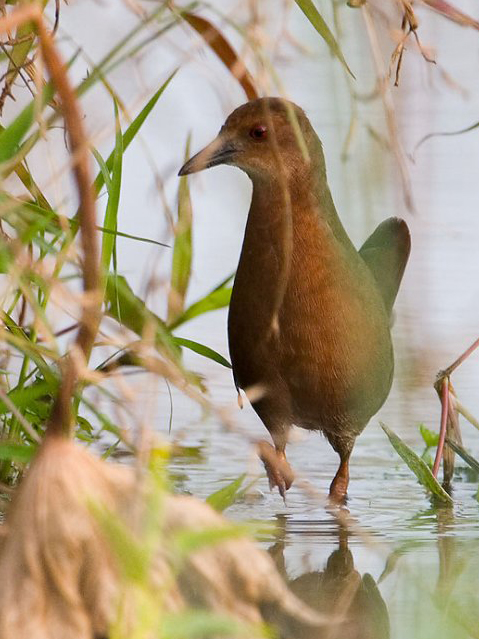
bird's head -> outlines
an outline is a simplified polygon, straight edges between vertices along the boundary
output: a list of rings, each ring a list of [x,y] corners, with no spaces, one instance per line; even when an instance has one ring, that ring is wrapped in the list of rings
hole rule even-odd
[[[235,166],[243,170],[253,179],[276,175],[281,171],[288,177],[302,174],[319,161],[324,163],[320,142],[303,110],[291,102],[278,98],[261,98],[244,104],[231,113],[215,139],[206,147],[186,162],[179,172],[181,176],[197,172],[206,168],[222,164]]]

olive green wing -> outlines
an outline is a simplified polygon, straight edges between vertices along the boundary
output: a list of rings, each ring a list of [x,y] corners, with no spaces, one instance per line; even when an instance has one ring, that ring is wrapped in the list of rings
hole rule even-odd
[[[388,313],[391,313],[409,256],[411,245],[410,233],[406,222],[399,218],[393,217],[382,222],[360,248],[359,253],[371,271],[376,281]]]

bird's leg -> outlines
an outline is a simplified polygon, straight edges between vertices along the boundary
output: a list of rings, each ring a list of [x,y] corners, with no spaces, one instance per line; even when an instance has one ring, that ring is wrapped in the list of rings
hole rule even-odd
[[[342,450],[338,451],[340,455],[340,464],[337,472],[330,486],[329,495],[331,500],[340,504],[345,502],[347,497],[347,492],[349,481],[349,461],[351,450],[346,451]]]
[[[294,479],[294,474],[291,467],[286,459],[285,452],[285,445],[281,446],[276,445],[275,447],[265,441],[260,441],[257,445],[258,454],[265,467],[269,482],[270,490],[277,486],[281,496],[285,499],[285,494],[292,484]]]
[[[291,412],[289,404],[289,394],[277,391],[272,399],[270,394],[262,397],[253,403],[253,407],[269,432],[273,441],[274,447],[268,442],[262,440],[257,443],[257,452],[265,467],[269,482],[270,489],[277,487],[284,500],[286,492],[293,483],[294,475],[285,455],[285,450],[288,440],[291,424],[288,418]]]
[[[355,437],[347,438],[335,436],[328,434],[327,437],[334,450],[339,454],[340,460],[340,464],[337,472],[330,486],[329,494],[331,501],[340,504],[344,503],[347,498],[347,492],[349,481],[349,460],[354,445]]]

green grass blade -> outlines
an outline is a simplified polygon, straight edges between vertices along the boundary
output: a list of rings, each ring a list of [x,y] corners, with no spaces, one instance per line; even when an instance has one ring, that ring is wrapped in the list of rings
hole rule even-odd
[[[126,130],[124,134],[123,144],[126,149],[134,139],[161,96],[177,73],[178,69],[175,69],[168,77],[153,96],[150,99],[141,111]]]
[[[220,309],[228,306],[230,301],[232,289],[231,287],[227,287],[223,288],[217,288],[198,301],[194,303],[183,313],[170,324],[169,325],[171,329],[175,328],[196,317],[207,312]]]
[[[244,537],[251,532],[246,525],[232,524],[228,524],[220,527],[214,525],[209,528],[190,529],[186,528],[176,532],[173,542],[179,558],[184,558],[205,547],[210,547],[228,540]]]
[[[222,512],[236,501],[239,495],[242,493],[241,488],[247,474],[241,474],[238,478],[207,497],[206,502],[218,512]]]
[[[161,346],[166,349],[167,353],[172,360],[179,364],[180,348],[175,344],[174,339],[162,319],[148,309],[143,301],[134,294],[126,279],[122,276],[109,276],[107,280],[106,294],[107,312],[123,325],[138,335],[142,337],[147,325],[153,326],[155,330],[155,342],[157,347]]]
[[[37,203],[44,208],[50,210],[51,207],[47,199],[38,186],[29,170],[22,164],[19,162],[15,168],[15,172],[25,187],[29,192]]]
[[[431,448],[437,446],[439,442],[439,434],[434,432],[427,428],[424,424],[419,424],[419,430],[421,435],[427,448]]]
[[[10,243],[7,243],[4,238],[0,237],[0,274],[6,274],[8,273],[12,263],[14,260],[14,255]]]
[[[414,474],[420,483],[435,496],[440,500],[451,505],[453,501],[449,494],[445,491],[437,480],[433,475],[427,464],[394,433],[384,423],[380,422],[382,428],[388,437],[391,444],[398,454],[403,460]]]
[[[24,411],[36,406],[36,401],[40,398],[52,398],[52,389],[50,384],[43,380],[38,380],[25,387],[14,387],[8,394],[9,398],[19,410]],[[0,414],[4,414],[10,412],[10,410],[4,402],[0,400]]]
[[[106,184],[107,192],[109,192],[111,188],[111,181],[110,172],[105,161],[97,149],[91,146],[91,151],[96,161],[99,166],[103,179],[104,183]]]
[[[62,230],[58,216],[49,209],[45,209],[35,204],[23,201],[10,195],[9,193],[0,191],[0,197],[1,217],[12,226],[16,229],[17,233],[23,244],[28,244],[38,239],[38,235],[44,231],[54,234]]]
[[[19,463],[28,463],[36,453],[37,447],[33,445],[29,445],[7,442],[9,441],[0,441],[0,460],[7,460]]]
[[[148,116],[151,112],[161,96],[175,75],[177,71],[176,69],[166,80],[143,108],[123,134],[122,144],[123,148],[123,152],[125,151],[138,133]],[[104,179],[101,170],[94,182],[94,188],[97,194],[100,191],[104,184]],[[114,150],[106,161],[106,165],[109,171],[111,171],[113,167],[114,157]]]
[[[185,347],[230,369],[232,368],[231,364],[224,357],[214,350],[206,346],[195,341],[179,337],[174,337],[174,341],[178,346]]]
[[[11,211],[17,212],[21,210],[22,214],[25,219],[25,230],[21,235],[22,243],[26,244],[32,242],[36,242],[40,243],[38,236],[38,232],[47,232],[55,235],[63,233],[63,221],[60,220],[60,216],[51,208],[46,208],[32,202],[26,202],[15,197],[6,192],[0,192],[0,205],[3,205],[3,218]],[[170,248],[168,244],[153,239],[122,232],[117,230],[109,229],[102,226],[96,226],[97,230],[117,237],[121,237],[142,243],[146,243],[161,247]],[[78,228],[78,219],[71,219],[66,221],[68,222],[72,231],[76,232]],[[104,161],[98,153],[98,157],[106,168]],[[9,224],[14,225],[12,220],[8,219]],[[109,172],[108,179],[110,179]]]
[[[175,70],[167,79],[159,89],[148,102],[140,113],[127,129],[123,135],[123,152],[125,152],[131,142],[140,129],[142,125],[160,97],[174,76],[176,72]],[[100,171],[93,183],[94,192],[98,194],[105,183],[102,171]],[[86,81],[77,88],[77,93],[80,97],[93,83]],[[109,172],[112,168],[113,164],[114,150],[105,162]],[[65,250],[68,245],[72,242],[76,234],[77,226],[73,233],[71,238],[69,238],[63,243],[62,250]],[[38,131],[27,140],[32,147],[38,138]],[[78,211],[71,221],[73,223],[77,223],[78,219]],[[152,15],[146,19],[153,19]],[[103,60],[100,66],[106,62]],[[107,58],[110,58],[110,54],[108,54]],[[49,124],[55,120],[49,121]]]
[[[108,230],[116,231],[117,227],[117,220],[120,196],[122,175],[123,141],[123,137],[120,125],[118,109],[116,102],[114,102],[115,122],[116,129],[115,142],[115,148],[113,152],[113,158],[111,172],[111,184],[108,193],[108,200],[106,208],[103,227]],[[115,247],[116,239],[116,235],[107,233],[102,236],[101,259],[104,274],[108,272],[110,264]]]
[[[59,380],[43,357],[42,353],[55,358],[55,353],[47,353],[47,349],[43,348],[35,343],[31,342],[24,330],[16,324],[12,317],[0,309],[0,317],[6,329],[2,336],[2,338],[32,360],[41,372],[49,386],[52,393],[56,392]]]
[[[83,95],[101,79],[108,65],[108,70],[112,70],[116,66],[117,62],[115,58],[126,45],[131,40],[142,30],[146,28],[148,24],[157,19],[166,8],[166,4],[163,5],[147,16],[143,19],[114,47],[104,57],[79,84],[75,90],[78,97]],[[31,134],[22,146],[21,151],[21,157],[26,156],[35,145],[42,132],[38,129]],[[58,118],[60,112],[55,112],[47,119],[46,126],[51,127]],[[79,55],[80,51],[79,49],[68,62],[68,67],[70,67]],[[103,185],[101,171],[98,178],[98,191]],[[7,172],[7,174],[16,169],[17,165],[11,167]],[[167,80],[163,88],[167,88],[165,87],[174,74],[172,74]],[[51,90],[51,84],[49,83],[45,89]],[[52,94],[44,103],[51,100]],[[112,162],[112,156],[108,159]],[[27,109],[31,108],[30,104]],[[124,145],[126,149],[127,144]]]
[[[149,549],[138,540],[133,534],[130,529],[120,518],[116,513],[108,510],[104,504],[91,501],[89,505],[91,511],[108,540],[110,549],[118,561],[118,564],[123,575],[129,581],[142,585],[147,584],[149,564],[151,560]]]
[[[36,98],[30,102],[11,123],[0,132],[0,163],[3,163],[11,159],[18,151],[24,137],[32,125],[35,117],[38,114],[39,108],[43,108],[52,98],[54,93],[52,84],[50,83],[44,88],[39,103]]]
[[[173,639],[203,639],[207,637],[211,639],[221,637],[230,637],[231,639],[243,637],[274,636],[266,633],[262,628],[249,625],[245,622],[239,622],[237,618],[199,609],[189,609],[176,613],[167,613],[162,616],[159,635]]]
[[[355,77],[348,65],[342,52],[334,36],[321,15],[315,6],[312,0],[295,0],[296,3],[308,19],[311,24],[327,44],[332,54],[337,57],[344,67],[353,78]]]
[[[44,127],[38,127],[21,145],[15,158],[15,161],[7,164],[3,167],[3,171],[6,177],[12,172],[16,172],[24,183],[26,175],[22,169],[21,163],[26,156],[32,149],[42,134]],[[31,111],[32,117],[31,122],[33,123],[34,118],[40,114],[47,103],[51,102],[54,94],[54,89],[52,83],[47,83],[43,89],[41,101],[36,95],[29,105],[25,108],[23,113]],[[61,116],[61,109],[55,109],[52,115],[47,118],[46,123],[48,129],[56,119]],[[26,184],[28,190],[33,190],[32,194],[36,198],[35,190],[39,193],[27,177]],[[67,69],[69,69],[76,59],[80,51],[77,51],[70,59],[67,64]],[[40,198],[44,206],[46,201],[45,198]],[[0,130],[3,134],[4,129],[0,126]]]
[[[161,247],[170,248],[168,244],[155,240],[122,232],[117,230],[107,229],[105,227],[97,226],[96,228],[103,233],[111,234],[120,237],[137,241],[142,243],[146,243]]]
[[[168,322],[172,322],[183,311],[185,299],[191,275],[192,257],[192,209],[187,176],[182,176],[179,181],[178,200],[178,219],[175,231],[175,238],[173,250],[170,289],[168,299]],[[190,136],[188,136],[185,153],[185,162],[190,158]]]
[[[130,41],[134,41],[142,30],[148,30],[151,23],[159,19],[162,13],[167,7],[167,3],[163,2],[160,6],[156,8],[150,13],[141,18],[135,26],[121,38],[113,48],[109,50],[96,66],[92,69],[76,88],[76,94],[80,97],[88,91],[93,86],[100,81],[102,77],[106,76],[122,62],[126,58],[118,56]]]
[[[90,411],[93,413],[98,420],[101,428],[100,432],[103,430],[111,433],[118,437],[121,437],[121,432],[118,426],[114,423],[105,415],[100,411],[98,409],[95,403],[88,400],[85,396],[85,394],[82,394],[81,397],[78,396],[79,401]]]
[[[231,273],[216,286],[212,291],[216,291],[220,289],[225,288],[228,283],[233,279],[235,275],[235,271]]]

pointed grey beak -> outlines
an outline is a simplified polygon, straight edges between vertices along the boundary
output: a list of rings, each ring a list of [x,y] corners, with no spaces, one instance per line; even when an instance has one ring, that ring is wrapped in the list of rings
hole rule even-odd
[[[195,155],[183,165],[178,174],[180,176],[191,174],[220,164],[229,164],[236,154],[240,149],[233,141],[223,139],[220,135],[206,147]]]

